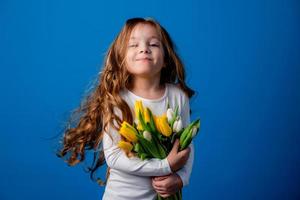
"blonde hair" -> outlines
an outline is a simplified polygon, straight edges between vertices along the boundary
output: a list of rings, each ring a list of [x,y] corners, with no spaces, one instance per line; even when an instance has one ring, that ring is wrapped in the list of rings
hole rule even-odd
[[[175,51],[174,45],[168,32],[156,21],[150,18],[133,18],[127,20],[124,26],[107,51],[102,70],[99,77],[99,82],[92,93],[87,96],[78,109],[72,114],[67,127],[64,131],[62,147],[58,152],[58,156],[63,157],[67,157],[66,162],[72,166],[85,160],[86,150],[94,149],[94,158],[92,166],[89,170],[92,180],[95,170],[105,163],[104,153],[101,147],[104,132],[108,132],[108,127],[110,126],[118,130],[123,120],[133,124],[133,116],[127,103],[120,97],[120,91],[124,88],[130,88],[131,80],[131,76],[126,69],[125,57],[127,49],[127,44],[131,33],[134,27],[138,24],[148,24],[154,26],[160,37],[164,51],[164,60],[165,66],[161,71],[161,77],[160,84],[168,83],[172,83],[176,84],[185,92],[188,97],[194,96],[194,91],[187,86],[185,82],[185,73],[183,63]],[[114,107],[119,108],[122,114],[122,120],[114,113]],[[75,121],[74,127],[71,127],[73,122]],[[117,124],[117,126],[114,125],[114,120]]]

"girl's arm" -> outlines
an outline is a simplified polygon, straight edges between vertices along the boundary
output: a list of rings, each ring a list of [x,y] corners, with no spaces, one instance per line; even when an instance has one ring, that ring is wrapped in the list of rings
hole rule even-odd
[[[170,174],[172,171],[168,162],[167,158],[162,160],[158,159],[150,159],[142,161],[140,158],[134,157],[127,157],[124,151],[120,149],[117,145],[118,141],[121,139],[119,133],[114,129],[110,129],[111,137],[112,135],[113,141],[106,132],[104,135],[103,140],[103,145],[104,153],[107,165],[111,168],[115,169],[132,174],[142,176],[161,176]]]
[[[194,158],[194,146],[192,141],[191,144],[189,146],[191,150],[190,153],[189,158],[187,162],[184,166],[184,167],[179,170],[176,172],[180,177],[182,181],[184,187],[185,186],[189,184],[189,182],[192,170]]]

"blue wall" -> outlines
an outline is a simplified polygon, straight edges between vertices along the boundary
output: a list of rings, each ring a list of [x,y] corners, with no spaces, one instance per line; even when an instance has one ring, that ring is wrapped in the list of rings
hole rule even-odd
[[[29,1],[4,0],[0,1],[0,56],[1,78],[0,83],[1,99],[0,110],[1,114],[0,149],[1,162],[0,169],[0,200],[31,199],[79,199],[101,199],[103,188],[99,188],[96,183],[91,182],[82,165],[71,168],[55,156],[54,151],[56,144],[50,138],[58,134],[71,110],[77,107],[91,81],[95,79],[101,67],[103,55],[127,18],[138,16],[150,16],[156,18],[171,34],[186,65],[187,81],[198,93],[191,101],[192,120],[200,116],[202,121],[201,133],[195,139],[196,155],[193,173],[189,186],[184,189],[185,199],[195,199],[196,195],[205,200],[224,199],[300,199],[300,151],[299,147],[300,137],[300,92],[299,88],[300,76],[300,3],[296,0],[280,0],[224,1],[220,0],[186,1],[182,3],[174,1],[71,1],[33,0]],[[103,169],[99,174],[104,176]]]

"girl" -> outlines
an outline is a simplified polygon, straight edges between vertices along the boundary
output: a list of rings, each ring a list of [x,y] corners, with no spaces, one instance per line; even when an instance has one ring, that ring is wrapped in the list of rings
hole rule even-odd
[[[189,182],[194,156],[193,143],[185,150],[178,152],[178,140],[174,145],[172,150],[166,158],[162,160],[157,159],[141,160],[136,157],[128,157],[117,145],[121,137],[118,131],[123,120],[131,124],[135,121],[134,116],[134,102],[141,99],[145,107],[149,107],[155,115],[160,115],[167,111],[167,104],[174,108],[177,99],[184,127],[190,123],[190,114],[189,99],[195,92],[185,84],[185,74],[183,64],[174,49],[174,45],[168,33],[159,23],[152,19],[135,18],[127,20],[121,31],[108,50],[105,60],[103,70],[100,74],[100,81],[94,92],[89,95],[77,112],[80,116],[78,122],[74,128],[69,127],[65,131],[63,143],[63,147],[60,151],[60,156],[68,156],[67,160],[70,165],[74,165],[84,160],[86,149],[93,149],[101,153],[93,158],[96,162],[90,170],[92,175],[98,167],[106,163],[108,167],[107,183],[103,197],[104,200],[148,200],[155,199],[158,192],[162,197],[167,197],[175,193]]]

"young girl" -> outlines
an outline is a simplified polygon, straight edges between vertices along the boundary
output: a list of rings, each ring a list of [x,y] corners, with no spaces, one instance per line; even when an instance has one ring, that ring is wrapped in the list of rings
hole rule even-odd
[[[142,160],[136,157],[128,157],[117,145],[121,137],[118,131],[123,120],[131,124],[136,121],[134,113],[134,104],[136,100],[142,100],[144,106],[150,108],[154,115],[161,115],[166,112],[168,103],[173,109],[177,100],[184,127],[190,123],[190,114],[189,99],[195,92],[185,84],[185,74],[183,64],[174,49],[174,45],[167,31],[157,22],[152,19],[134,18],[128,20],[121,31],[108,50],[105,60],[103,70],[100,75],[100,81],[94,92],[84,102],[78,111],[80,118],[75,127],[66,129],[64,136],[63,147],[60,151],[61,156],[68,156],[68,164],[74,165],[84,160],[86,149],[100,150],[98,157],[94,157],[95,164],[93,169],[89,169],[92,173],[106,161],[109,171],[103,200],[151,200],[156,198],[156,192],[163,197],[167,197],[175,193],[184,186],[188,184],[192,168],[194,156],[193,143],[188,149],[178,152],[178,141],[176,141],[170,154],[164,160],[154,159]]]

